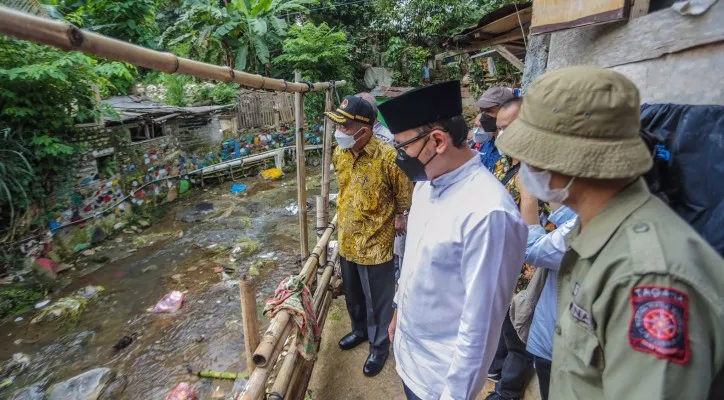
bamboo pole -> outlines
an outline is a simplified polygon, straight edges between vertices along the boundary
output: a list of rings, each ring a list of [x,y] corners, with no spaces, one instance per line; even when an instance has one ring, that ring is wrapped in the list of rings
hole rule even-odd
[[[309,382],[313,371],[314,363],[303,360],[297,365],[292,376],[292,387],[287,391],[288,395],[284,398],[287,400],[303,400],[305,397]],[[332,294],[329,290],[325,290],[320,309],[316,310],[318,315],[317,320],[321,332],[324,328],[331,304],[332,298]],[[320,341],[317,345],[317,350],[319,350]],[[333,280],[339,279],[336,277],[332,277]]]
[[[337,215],[335,215],[322,236],[313,250],[309,258],[300,272],[298,277],[305,279],[305,281],[308,286],[312,284],[316,275],[316,269],[315,267],[317,263],[315,259],[321,254],[321,251],[327,247],[329,240],[337,225]]]
[[[307,216],[306,173],[306,169],[304,147],[304,135],[302,129],[303,107],[303,98],[300,91],[295,94],[295,116],[297,172],[298,202],[299,210],[298,210],[300,229],[300,251],[302,259],[306,259],[309,255]],[[295,70],[295,82],[301,81],[301,73]]]
[[[263,367],[267,365],[274,348],[279,340],[283,341],[287,338],[282,333],[286,327],[290,322],[290,316],[287,311],[283,310],[277,313],[272,320],[267,330],[264,334],[259,345],[256,349],[253,355],[253,361],[257,367]],[[313,267],[316,263],[316,259],[320,253],[322,248],[326,247],[332,234],[336,227],[337,216],[335,215],[322,237],[318,242],[313,251],[299,275],[305,282],[308,286],[312,283],[311,279],[317,275],[309,272],[317,272]]]
[[[286,355],[280,368],[267,400],[282,400],[287,392],[289,388],[298,357],[298,352],[296,348],[297,344],[296,335],[290,344]]]
[[[253,372],[255,365],[253,358],[254,350],[258,347],[260,342],[259,333],[259,323],[256,305],[256,286],[252,277],[245,275],[242,279],[240,285],[241,304],[243,327],[245,351],[247,370],[249,374]]]
[[[228,82],[235,82],[247,87],[287,92],[304,92],[325,90],[331,86],[329,82],[314,83],[311,88],[306,84],[265,77],[236,70],[223,66],[217,66],[179,57],[171,53],[156,51],[84,30],[67,23],[43,18],[0,6],[0,33],[18,38],[52,46],[68,51],[78,51],[112,60],[127,62],[137,66],[169,73],[187,74],[198,78],[218,80]],[[338,86],[345,85],[344,80],[334,83]]]
[[[263,336],[259,345],[253,354],[252,361],[256,367],[266,367],[271,359],[271,355],[278,342],[286,339],[282,334],[290,325],[290,314],[286,311],[282,310],[273,318],[269,327]]]
[[[275,365],[284,347],[286,340],[281,340],[276,343],[272,353],[271,362],[264,367],[257,367],[250,376],[244,391],[238,396],[237,400],[257,400],[261,399],[265,391],[267,380]],[[282,337],[287,338],[292,330],[292,324],[288,324],[285,328]]]
[[[197,373],[197,377],[204,378],[223,379],[227,380],[246,379],[250,375],[243,373],[239,373],[219,371],[209,370],[204,370]]]
[[[319,240],[323,234],[326,229],[326,223],[324,202],[324,198],[320,195],[315,197],[316,203],[316,227],[317,239]],[[326,265],[327,259],[327,248],[325,247],[322,251],[320,255],[318,263],[320,267]]]
[[[313,310],[317,311],[319,308],[322,302],[323,295],[328,291],[331,278],[333,274],[335,265],[339,263],[339,250],[337,246],[333,251],[332,255],[329,260],[326,264],[324,271],[320,279],[318,284],[317,289],[314,294],[313,301]]]
[[[324,200],[324,209],[325,225],[329,218],[329,203],[330,181],[331,174],[330,167],[332,160],[332,145],[334,130],[334,125],[330,119],[325,118],[323,147],[322,179],[321,194]],[[326,92],[325,101],[325,111],[331,111],[334,105],[333,100],[333,89],[329,88]]]

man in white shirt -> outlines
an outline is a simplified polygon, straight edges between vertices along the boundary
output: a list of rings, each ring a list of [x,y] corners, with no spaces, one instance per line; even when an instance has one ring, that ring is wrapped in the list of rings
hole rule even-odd
[[[408,399],[436,400],[440,399],[473,400],[482,389],[488,369],[496,350],[502,324],[509,306],[526,249],[527,228],[515,204],[500,182],[483,166],[478,155],[466,144],[467,126],[462,116],[462,105],[459,82],[454,81],[416,89],[379,106],[394,136],[398,152],[396,163],[412,180],[419,181],[414,190],[401,278],[395,298],[397,310],[390,326],[390,336],[393,340],[398,373],[402,378]]]

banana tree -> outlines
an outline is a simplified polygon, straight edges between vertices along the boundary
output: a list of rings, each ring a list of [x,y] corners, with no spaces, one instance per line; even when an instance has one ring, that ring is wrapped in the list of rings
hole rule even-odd
[[[270,47],[280,47],[288,27],[283,15],[297,12],[308,13],[306,5],[315,4],[318,0],[231,0],[222,7],[217,0],[186,0],[181,7],[187,10],[178,21],[163,34],[161,40],[162,45],[172,46],[190,42],[192,52],[201,50],[200,56],[205,59],[217,49],[223,63],[233,68],[244,70],[257,71],[270,62]]]

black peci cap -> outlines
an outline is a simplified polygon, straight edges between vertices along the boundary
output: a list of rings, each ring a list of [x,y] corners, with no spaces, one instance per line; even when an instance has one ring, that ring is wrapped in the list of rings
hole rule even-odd
[[[360,122],[369,125],[373,125],[376,118],[376,114],[371,104],[360,97],[350,95],[345,97],[338,108],[334,111],[328,111],[323,114],[338,124],[343,124],[350,120]]]
[[[431,123],[457,116],[462,114],[462,101],[459,81],[450,81],[429,86],[413,90],[377,106],[391,132],[395,134]]]

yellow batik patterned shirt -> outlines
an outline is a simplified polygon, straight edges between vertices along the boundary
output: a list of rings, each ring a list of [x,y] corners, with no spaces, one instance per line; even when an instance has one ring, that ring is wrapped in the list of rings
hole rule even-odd
[[[395,163],[396,152],[392,146],[373,136],[356,158],[351,150],[336,149],[333,156],[333,162],[340,188],[338,199],[338,233],[340,245],[340,255],[352,262],[363,265],[378,265],[392,260],[395,234],[394,222],[396,214],[409,210],[413,185]]]

